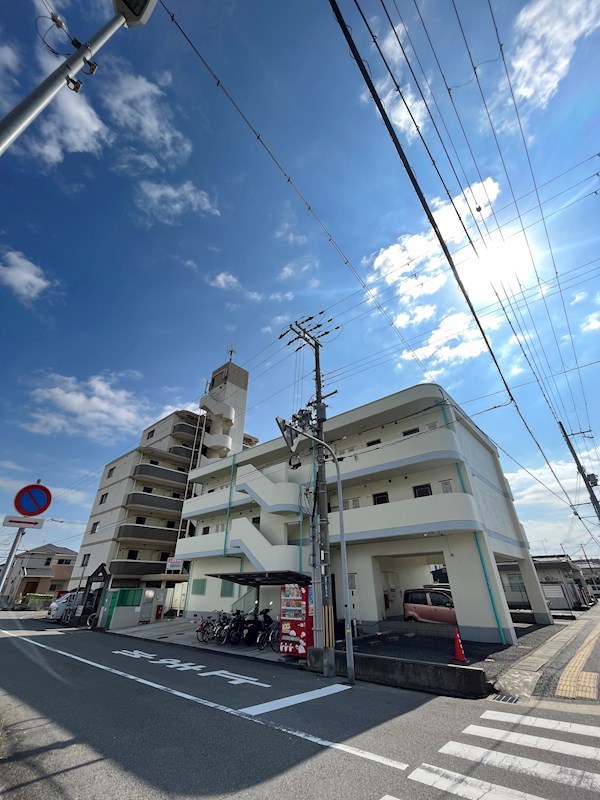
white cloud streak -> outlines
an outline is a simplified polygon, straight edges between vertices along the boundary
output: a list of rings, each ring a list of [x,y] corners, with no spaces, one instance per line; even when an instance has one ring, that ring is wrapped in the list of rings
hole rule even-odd
[[[0,262],[0,283],[8,287],[14,294],[20,302],[29,307],[33,305],[47,289],[58,283],[48,279],[41,268],[29,259],[21,252],[7,249],[4,253]]]
[[[206,192],[197,188],[192,181],[185,181],[179,185],[174,185],[164,182],[159,183],[143,180],[137,186],[134,200],[136,205],[145,215],[147,222],[159,221],[165,224],[172,225],[178,224],[183,214],[191,212],[219,216],[220,212],[218,208],[210,199]]]

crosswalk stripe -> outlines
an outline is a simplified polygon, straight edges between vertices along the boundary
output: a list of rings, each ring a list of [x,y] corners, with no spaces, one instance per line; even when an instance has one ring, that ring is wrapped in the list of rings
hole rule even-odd
[[[515,790],[467,776],[429,764],[424,763],[407,776],[408,778],[441,790],[444,794],[448,793],[471,800],[537,800],[545,800],[539,796]]]
[[[455,756],[483,764],[490,765],[571,786],[594,791],[600,791],[600,774],[585,771],[498,752],[457,742],[451,741],[438,750],[443,754]]]
[[[532,727],[538,727],[556,731],[572,733],[592,737],[600,737],[600,727],[543,718],[539,718],[530,716],[496,711],[486,711],[481,716],[482,719],[486,719],[520,724]]]
[[[558,740],[513,732],[495,728],[491,728],[475,725],[470,725],[462,732],[467,734],[523,746],[594,760],[600,760],[600,748],[566,742]]]

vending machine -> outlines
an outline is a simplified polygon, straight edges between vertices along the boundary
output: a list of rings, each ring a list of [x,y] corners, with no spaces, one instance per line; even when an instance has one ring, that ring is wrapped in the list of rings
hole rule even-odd
[[[280,653],[301,658],[306,657],[308,647],[313,646],[313,625],[314,615],[313,592],[312,586],[302,586],[295,584],[287,584],[281,587],[281,603],[280,620],[281,624],[280,647]]]

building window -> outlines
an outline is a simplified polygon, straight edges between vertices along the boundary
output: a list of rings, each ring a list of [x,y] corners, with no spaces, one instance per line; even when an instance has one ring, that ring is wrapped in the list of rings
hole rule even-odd
[[[202,529],[202,535],[206,535],[209,534],[210,530],[210,526],[204,526]]]
[[[162,552],[160,556],[160,561],[166,562],[169,557],[171,557],[171,554],[168,552]]]
[[[58,559],[58,562],[56,562],[60,565],[70,565],[71,563],[71,559]]]
[[[447,479],[448,480],[444,480],[440,481],[442,492],[443,493],[451,493],[453,492],[451,480]]]
[[[127,560],[137,560],[139,552],[138,550],[134,549],[129,549],[128,552],[127,556]]]
[[[88,565],[90,557],[90,554],[88,553],[83,555],[81,565],[82,567],[86,567]]]
[[[382,504],[389,503],[389,498],[387,492],[380,492],[382,493],[377,493],[373,495],[373,504],[376,505]]]
[[[407,436],[412,435],[419,433],[419,429],[417,426],[416,428],[412,428],[402,432],[403,436]]]
[[[153,429],[147,433],[147,440],[148,440],[154,437],[155,430]]]
[[[59,583],[50,583],[49,590],[50,591],[57,591],[61,586],[61,584]]]
[[[176,522],[172,520],[168,520],[170,521],[167,521],[166,526],[167,528],[174,529],[176,526]]]
[[[414,497],[417,498],[428,496],[430,496],[434,493],[432,493],[431,484],[426,484],[413,487]]]
[[[142,516],[138,516],[137,518],[136,516],[135,524],[142,525],[144,525],[146,522],[146,517]]]
[[[356,497],[352,498],[343,499],[343,511],[347,511],[351,509],[355,509],[360,507],[360,498]]]
[[[174,499],[180,499],[181,497],[181,493],[177,492],[175,492],[171,494]]]
[[[253,526],[260,530],[260,516],[256,517],[251,517],[251,522]]]
[[[159,465],[159,462],[156,460],[151,460],[148,462],[152,465]]]
[[[45,562],[45,566],[50,566],[52,559],[51,557],[47,557]]]
[[[223,580],[222,579],[221,584],[220,596],[223,597],[229,598],[233,597],[234,593],[234,585],[231,581]]]
[[[206,591],[206,582],[207,584],[206,577],[202,579],[193,579],[192,584],[191,593],[197,595],[205,595]]]
[[[145,493],[152,493],[153,491],[153,489],[154,488],[145,486],[142,490]]]
[[[369,447],[381,444],[381,439],[376,439],[366,443],[366,446]]]
[[[523,579],[520,573],[508,573],[508,580],[511,591],[523,592],[525,588],[524,584]]]
[[[105,504],[108,496],[108,493],[103,493],[100,498],[99,503],[100,504]]]
[[[107,478],[111,478],[113,476],[115,469],[116,468],[111,468],[108,470],[107,477]]]
[[[96,533],[98,529],[99,523],[97,520],[96,522],[94,522],[91,528],[90,533]]]
[[[215,525],[215,532],[219,533],[220,532],[224,532],[225,530],[225,523],[220,523]]]

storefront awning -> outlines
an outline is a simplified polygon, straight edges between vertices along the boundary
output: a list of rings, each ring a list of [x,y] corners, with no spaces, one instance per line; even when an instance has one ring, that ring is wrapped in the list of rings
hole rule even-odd
[[[214,577],[234,583],[255,588],[266,586],[278,586],[289,584],[309,585],[312,581],[310,577],[302,573],[289,570],[289,571],[250,572],[244,573],[229,573],[207,574],[207,577]]]

